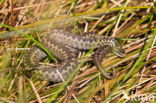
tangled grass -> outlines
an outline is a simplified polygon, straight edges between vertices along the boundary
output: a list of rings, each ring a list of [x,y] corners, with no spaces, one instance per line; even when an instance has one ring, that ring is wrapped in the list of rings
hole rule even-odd
[[[0,102],[9,103],[13,103],[17,102],[22,103],[53,103],[51,102],[60,103],[146,103],[144,102],[155,103],[156,99],[156,42],[156,16],[155,0],[148,0],[144,1],[140,0],[74,0],[38,0],[36,1],[32,0],[28,1],[20,0],[12,1],[14,0],[0,0],[0,18],[1,22],[0,27],[0,67]],[[35,44],[46,50],[39,42],[40,40],[48,29],[64,29],[73,33],[73,34],[77,34],[85,32],[96,32],[100,35],[105,36],[110,36],[118,38],[126,52],[126,57],[121,58],[111,55],[103,62],[103,66],[106,68],[114,67],[117,71],[117,77],[111,80],[108,80],[101,76],[100,72],[88,62],[83,62],[91,60],[91,52],[84,53],[82,62],[65,82],[59,83],[51,83],[47,81],[43,81],[39,80],[34,77],[30,78],[26,77],[23,71],[22,60],[25,49],[23,48],[29,48]],[[54,60],[56,59],[47,51],[46,51],[51,59]]]

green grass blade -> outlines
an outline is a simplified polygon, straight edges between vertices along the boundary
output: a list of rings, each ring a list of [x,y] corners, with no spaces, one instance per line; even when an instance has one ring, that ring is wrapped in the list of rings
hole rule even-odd
[[[31,36],[22,32],[17,30],[17,29],[10,26],[4,24],[0,24],[0,26],[1,26],[11,29],[9,30],[13,30],[23,35],[27,38],[31,40],[32,41],[42,49],[47,53],[50,58],[56,62],[57,62],[56,58],[45,48],[44,47],[42,44],[37,41]]]

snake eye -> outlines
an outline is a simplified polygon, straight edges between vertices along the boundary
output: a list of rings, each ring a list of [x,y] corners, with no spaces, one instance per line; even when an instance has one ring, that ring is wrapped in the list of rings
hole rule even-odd
[[[125,57],[125,51],[121,48],[113,48],[113,54],[114,52],[117,56],[121,57]]]
[[[118,51],[118,56],[121,57],[125,57],[125,51],[121,48],[119,52]]]
[[[113,48],[113,54],[114,52],[117,56],[121,57],[125,57],[125,52],[121,47],[117,40],[115,40]]]

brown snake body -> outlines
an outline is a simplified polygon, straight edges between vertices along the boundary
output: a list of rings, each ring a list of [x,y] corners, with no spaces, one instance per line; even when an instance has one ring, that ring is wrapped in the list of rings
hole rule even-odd
[[[103,58],[105,58],[107,54],[113,52],[120,57],[122,57],[125,55],[124,51],[118,43],[117,40],[111,37],[93,36],[96,34],[92,33],[86,33],[86,35],[84,36],[77,35],[73,35],[70,33],[66,31],[62,30],[52,30],[44,36],[41,42],[45,48],[52,52],[55,57],[60,61],[60,64],[57,66],[40,66],[39,63],[43,58],[47,57],[47,54],[43,51],[40,49],[36,47],[31,48],[25,55],[24,58],[24,64],[28,67],[32,68],[40,74],[42,79],[50,81],[59,82],[63,80],[60,78],[60,74],[63,78],[64,79],[66,79],[73,71],[78,65],[79,63],[77,59],[77,56],[80,50],[82,51],[87,50],[94,48],[96,48],[95,52],[93,56],[93,60],[95,64],[106,78],[110,79],[114,77],[115,73],[111,76],[109,75],[103,70],[101,65]]]

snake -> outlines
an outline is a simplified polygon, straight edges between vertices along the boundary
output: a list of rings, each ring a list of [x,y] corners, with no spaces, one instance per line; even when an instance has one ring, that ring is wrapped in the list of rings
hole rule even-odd
[[[24,58],[24,64],[27,68],[31,68],[35,73],[39,74],[40,78],[44,80],[56,82],[60,82],[63,80],[61,79],[66,80],[69,76],[79,64],[81,62],[77,59],[79,52],[88,51],[86,50],[94,49],[94,52],[92,56],[93,57],[93,61],[95,65],[107,79],[113,79],[116,74],[115,69],[111,74],[111,75],[103,69],[102,63],[103,59],[105,59],[108,54],[113,53],[119,57],[123,57],[125,56],[125,52],[121,46],[118,42],[116,38],[112,37],[106,37],[97,35],[97,33],[90,32],[86,33],[84,33],[81,35],[74,35],[68,31],[56,29],[55,30],[51,30],[46,33],[41,40],[41,44],[56,57],[59,62],[57,65],[40,65],[40,61],[49,56],[43,50],[36,46],[33,47],[25,53]]]

